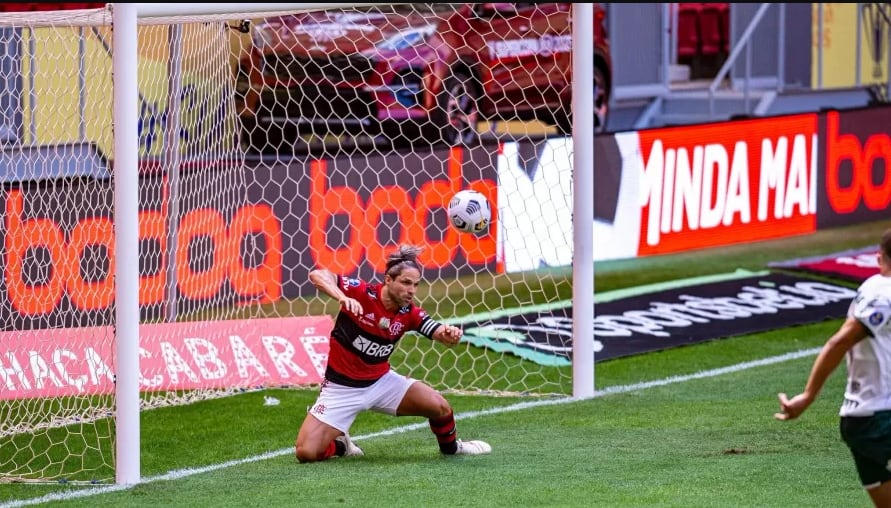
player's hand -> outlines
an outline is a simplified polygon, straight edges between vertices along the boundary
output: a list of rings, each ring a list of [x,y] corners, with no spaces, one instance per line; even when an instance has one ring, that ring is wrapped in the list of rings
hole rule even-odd
[[[363,311],[362,305],[355,299],[347,297],[340,302],[342,309],[355,315],[361,315]]]
[[[781,411],[774,414],[774,417],[779,420],[791,420],[796,418],[808,408],[812,401],[809,397],[802,393],[790,399],[789,399],[785,393],[779,393],[778,395]]]
[[[440,334],[440,341],[445,344],[451,346],[457,344],[460,340],[463,335],[463,330],[457,327],[450,325],[444,325]]]

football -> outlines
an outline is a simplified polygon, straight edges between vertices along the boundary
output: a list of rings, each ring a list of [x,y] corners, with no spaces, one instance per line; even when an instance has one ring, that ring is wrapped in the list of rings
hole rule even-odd
[[[451,223],[458,231],[479,234],[485,232],[488,228],[491,217],[491,209],[488,199],[481,193],[474,190],[467,189],[457,192],[451,199],[448,206],[448,215]]]

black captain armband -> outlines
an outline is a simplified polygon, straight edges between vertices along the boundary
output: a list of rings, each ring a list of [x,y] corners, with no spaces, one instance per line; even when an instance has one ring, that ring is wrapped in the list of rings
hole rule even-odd
[[[434,334],[443,324],[433,319],[428,315],[423,318],[418,328],[418,331],[425,336],[432,339]]]

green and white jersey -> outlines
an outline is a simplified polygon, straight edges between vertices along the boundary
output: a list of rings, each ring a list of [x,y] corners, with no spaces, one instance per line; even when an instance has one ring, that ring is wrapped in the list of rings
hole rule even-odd
[[[848,316],[856,318],[869,330],[870,336],[856,344],[847,354],[848,381],[842,406],[840,412],[840,416],[869,416],[878,411],[891,410],[891,278],[875,274],[862,283],[849,309]]]

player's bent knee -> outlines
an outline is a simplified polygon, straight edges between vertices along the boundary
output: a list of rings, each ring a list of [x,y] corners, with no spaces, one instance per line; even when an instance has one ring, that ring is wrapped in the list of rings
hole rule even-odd
[[[441,418],[447,416],[452,410],[451,406],[447,400],[438,392],[429,386],[419,382],[412,386],[400,404],[397,410],[397,415],[402,416],[421,416],[427,418]]]
[[[299,463],[305,463],[316,462],[324,459],[324,451],[314,448],[316,447],[296,446],[296,457]]]
[[[437,413],[437,417],[444,417],[452,412],[452,408],[448,401],[443,397],[440,394],[436,402],[435,406]]]

